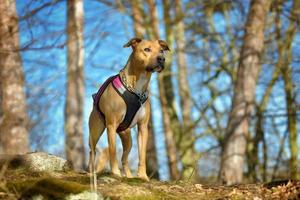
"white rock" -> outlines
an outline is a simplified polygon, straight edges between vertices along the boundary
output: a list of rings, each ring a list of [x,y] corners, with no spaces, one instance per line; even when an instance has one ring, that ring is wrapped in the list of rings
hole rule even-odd
[[[102,200],[104,199],[101,194],[93,192],[87,191],[82,192],[77,194],[72,194],[66,197],[65,200]]]

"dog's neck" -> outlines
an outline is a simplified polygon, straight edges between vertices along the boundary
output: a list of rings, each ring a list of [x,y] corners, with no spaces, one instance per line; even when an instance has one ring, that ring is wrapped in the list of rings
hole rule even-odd
[[[126,78],[126,84],[134,89],[135,92],[139,93],[143,93],[146,91],[147,91],[151,76],[151,72],[148,72],[142,68],[138,68],[139,65],[140,64],[133,61],[132,56],[130,56],[129,60],[128,60],[126,65],[122,71],[123,74]]]

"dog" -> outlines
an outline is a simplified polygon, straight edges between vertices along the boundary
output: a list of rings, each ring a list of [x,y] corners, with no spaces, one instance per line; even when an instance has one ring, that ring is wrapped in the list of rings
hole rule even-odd
[[[170,50],[167,43],[162,40],[157,40],[151,41],[135,37],[125,44],[124,47],[132,47],[132,52],[124,68],[116,75],[109,78],[100,88],[97,93],[93,95],[94,102],[94,106],[89,118],[89,144],[90,150],[89,171],[95,173],[95,164],[96,144],[106,128],[107,129],[108,143],[108,148],[111,171],[114,175],[121,176],[121,172],[118,166],[116,155],[116,132],[120,136],[123,148],[122,161],[123,172],[126,177],[131,178],[132,176],[128,163],[128,156],[132,146],[132,142],[130,129],[137,124],[138,128],[138,150],[139,160],[137,177],[147,181],[149,181],[146,171],[146,148],[148,136],[148,124],[150,116],[150,104],[148,96],[148,87],[152,73],[156,72],[160,73],[164,68],[165,59],[164,52]]]

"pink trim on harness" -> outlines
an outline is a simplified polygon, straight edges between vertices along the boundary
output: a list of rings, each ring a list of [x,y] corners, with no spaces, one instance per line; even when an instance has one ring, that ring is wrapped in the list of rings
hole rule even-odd
[[[120,78],[118,75],[117,77],[113,79],[113,84],[120,93],[123,94],[126,90],[126,89],[122,83]]]
[[[122,84],[120,79],[118,75],[113,81],[114,85],[118,88],[122,87]]]

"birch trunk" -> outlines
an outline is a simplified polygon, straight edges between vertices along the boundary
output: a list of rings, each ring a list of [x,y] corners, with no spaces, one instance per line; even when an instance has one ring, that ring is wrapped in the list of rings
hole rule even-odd
[[[144,24],[143,13],[143,8],[142,4],[140,0],[133,0],[131,4],[132,10],[132,16],[133,20],[134,32],[136,37],[141,37],[142,39],[145,35],[146,31],[144,27],[145,22]]]
[[[222,156],[220,173],[220,177],[223,182],[229,185],[239,183],[241,183],[243,179],[243,174],[245,153],[246,147],[246,138],[248,134],[249,120],[252,113],[253,113],[256,82],[258,75],[260,62],[260,58],[264,45],[264,35],[265,19],[270,7],[270,1],[266,0],[253,0],[251,3],[247,21],[245,25],[245,29],[244,42],[241,51],[237,77],[234,87],[234,93],[231,111],[226,130],[224,143],[222,147]]]
[[[151,111],[151,117],[149,121],[148,128],[148,138],[146,154],[146,161],[147,159],[146,166],[146,171],[150,178],[160,179],[159,178],[159,171],[157,155],[156,150],[155,137],[153,125],[153,116]],[[152,112],[152,105],[150,101],[150,108]]]
[[[84,72],[83,68],[84,62],[84,55],[83,32],[83,4],[82,0],[67,0],[67,14],[68,18],[67,23],[67,59],[68,63],[67,86],[67,90],[65,110],[65,131],[66,137],[65,141],[66,145],[66,157],[70,162],[74,169],[78,170],[83,168],[85,164],[85,153],[83,141],[83,123],[84,79]]]
[[[1,82],[0,87],[1,106],[0,107],[1,112],[0,115],[0,140],[3,152],[7,154],[25,154],[29,149],[29,143],[28,139],[29,135],[28,130],[28,119],[26,99],[24,88],[24,75],[21,58],[19,52],[19,41],[18,18],[16,11],[16,4],[15,0],[2,0],[0,3],[0,68],[1,66],[0,77]]]
[[[183,127],[183,131],[181,131],[181,140],[177,142],[180,153],[181,162],[183,167],[182,174],[182,179],[189,179],[193,176],[195,178],[198,173],[197,161],[198,161],[194,146],[195,139],[193,131],[189,128],[192,126],[191,111],[191,98],[190,89],[188,81],[187,66],[185,54],[185,44],[186,46],[185,37],[185,28],[183,18],[184,20],[184,15],[182,11],[182,5],[180,0],[175,0],[175,14],[177,21],[176,27],[176,31],[174,31],[176,45],[177,47],[176,51],[177,55],[178,77],[177,75],[179,90],[180,100],[180,104],[182,109]]]

